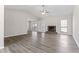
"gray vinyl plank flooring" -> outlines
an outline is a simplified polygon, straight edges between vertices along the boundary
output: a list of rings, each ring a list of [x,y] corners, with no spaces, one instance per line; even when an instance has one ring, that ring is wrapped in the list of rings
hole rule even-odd
[[[1,49],[0,48],[0,53],[79,53],[79,49],[76,44],[76,43],[73,38],[72,36],[68,35],[61,35],[54,33],[42,33],[32,32],[34,33],[23,35],[17,36],[5,38],[4,44],[5,42],[5,48]]]

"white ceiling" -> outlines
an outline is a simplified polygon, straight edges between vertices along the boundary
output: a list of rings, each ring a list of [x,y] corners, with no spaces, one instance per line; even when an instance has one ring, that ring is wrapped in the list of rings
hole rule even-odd
[[[48,11],[48,13],[49,11],[48,16],[58,16],[67,15],[71,15],[73,12],[73,6],[71,5],[45,5],[45,7]],[[43,16],[40,11],[42,9],[41,5],[8,5],[4,7],[6,8],[13,9],[22,10],[28,12],[33,15],[37,17],[43,17]]]

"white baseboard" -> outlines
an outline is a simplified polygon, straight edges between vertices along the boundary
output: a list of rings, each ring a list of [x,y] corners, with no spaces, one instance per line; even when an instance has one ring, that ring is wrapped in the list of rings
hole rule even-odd
[[[78,41],[77,41],[75,36],[73,34],[73,37],[79,49],[79,45]]]
[[[5,38],[9,37],[16,36],[27,34],[28,33],[24,33],[22,34],[18,34],[14,35],[4,36]]]

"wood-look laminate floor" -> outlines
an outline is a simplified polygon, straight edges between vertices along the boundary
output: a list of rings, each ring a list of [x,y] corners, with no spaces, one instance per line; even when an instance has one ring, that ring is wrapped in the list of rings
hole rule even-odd
[[[53,33],[42,33],[32,32],[32,34],[25,35],[17,36],[6,38],[5,39],[5,48],[0,50],[0,52],[5,53],[78,53],[79,51],[79,49],[76,44],[72,36],[65,35],[61,35]]]

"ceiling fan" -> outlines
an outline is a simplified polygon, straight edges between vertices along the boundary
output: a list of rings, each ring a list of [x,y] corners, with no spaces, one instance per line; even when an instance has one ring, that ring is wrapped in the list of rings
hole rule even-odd
[[[47,15],[49,13],[47,9],[45,9],[45,5],[40,6],[42,7],[41,14],[43,15]]]

